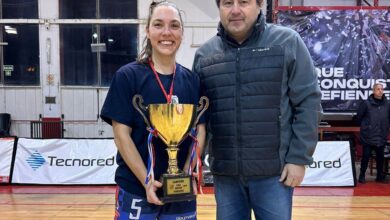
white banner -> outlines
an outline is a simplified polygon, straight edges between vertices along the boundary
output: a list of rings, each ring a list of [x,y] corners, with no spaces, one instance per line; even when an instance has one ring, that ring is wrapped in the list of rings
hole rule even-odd
[[[117,149],[112,139],[31,139],[19,138],[17,146],[17,151],[12,179],[12,183],[50,184],[115,184],[114,179],[115,171],[117,167],[116,162],[116,155]]]
[[[350,145],[348,141],[322,141],[318,143],[316,149],[313,156],[315,162],[307,168],[304,180],[301,184],[301,186],[354,186],[353,170],[350,149]]]
[[[12,159],[13,149],[15,138],[0,138],[0,183],[9,183],[9,178],[11,167],[11,163]]]

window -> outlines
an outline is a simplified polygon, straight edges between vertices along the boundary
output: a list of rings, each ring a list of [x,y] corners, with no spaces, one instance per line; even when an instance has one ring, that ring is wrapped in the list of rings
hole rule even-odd
[[[64,85],[89,86],[109,86],[112,76],[120,66],[135,60],[137,55],[137,40],[138,24],[132,24],[109,24],[112,21],[106,21],[107,24],[84,24],[66,24],[60,25],[61,84]],[[60,19],[97,19],[131,19],[137,19],[137,0],[59,0],[59,15]]]
[[[101,32],[103,41],[107,43],[107,52],[102,54],[101,59],[102,63],[101,70],[101,86],[109,86],[114,73],[118,70],[118,68],[125,64],[136,60],[137,54],[137,32],[138,28],[137,25],[104,25]]]
[[[64,85],[82,85],[105,86],[109,86],[112,76],[120,66],[135,60],[137,55],[137,25],[112,24],[106,24],[102,25],[96,24],[86,24],[73,25],[60,25],[60,32],[61,68],[61,83]]]
[[[39,43],[38,24],[2,24],[0,27],[0,67],[1,71],[0,78],[0,84],[13,85],[39,85]],[[0,0],[0,19],[38,19],[38,0]]]
[[[23,18],[27,19],[38,18],[38,0],[0,0],[0,2],[2,6],[2,14],[1,18],[6,19]]]
[[[3,58],[3,62],[1,82],[8,85],[39,85],[39,47],[38,24],[8,24],[6,25],[1,25],[0,36],[3,46],[0,47],[0,52],[2,52]]]
[[[85,19],[102,18],[128,19],[137,18],[137,0],[59,0],[60,7],[60,19],[72,19],[76,18],[78,19],[83,18]]]

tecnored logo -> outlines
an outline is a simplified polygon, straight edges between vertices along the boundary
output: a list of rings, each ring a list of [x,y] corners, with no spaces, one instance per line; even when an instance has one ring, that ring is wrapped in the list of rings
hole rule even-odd
[[[36,170],[43,165],[46,161],[42,155],[37,151],[35,150],[26,160],[29,165],[34,171]]]
[[[91,158],[93,159],[81,158],[60,158],[57,156],[47,156],[47,161],[45,159],[40,153],[35,150],[30,156],[26,160],[29,165],[34,171],[36,170],[47,162],[50,167],[51,166],[68,167],[73,167],[78,166],[85,167],[102,166],[100,167],[107,166],[114,166],[115,164],[115,157],[113,156],[109,158],[101,159],[97,159]]]

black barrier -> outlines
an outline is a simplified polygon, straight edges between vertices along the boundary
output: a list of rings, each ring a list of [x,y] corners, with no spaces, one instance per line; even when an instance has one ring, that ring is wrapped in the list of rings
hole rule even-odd
[[[0,113],[0,137],[6,137],[10,136],[11,119],[11,115],[7,113]]]

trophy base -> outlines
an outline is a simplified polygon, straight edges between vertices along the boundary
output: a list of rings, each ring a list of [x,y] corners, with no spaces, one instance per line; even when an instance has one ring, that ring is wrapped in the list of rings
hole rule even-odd
[[[168,203],[179,202],[195,200],[196,198],[196,197],[193,193],[192,195],[188,194],[189,195],[172,196],[168,196],[160,198],[160,199],[164,204]]]
[[[163,187],[163,191],[162,195],[160,199],[163,203],[167,203],[185,201],[195,200],[196,199],[196,195],[194,195],[192,184],[192,179],[190,175],[186,174],[163,174],[162,179]]]

